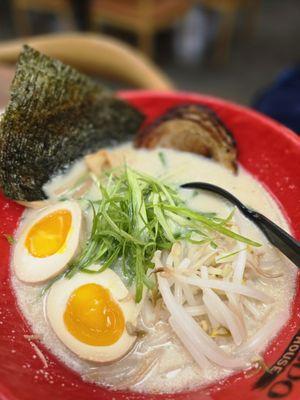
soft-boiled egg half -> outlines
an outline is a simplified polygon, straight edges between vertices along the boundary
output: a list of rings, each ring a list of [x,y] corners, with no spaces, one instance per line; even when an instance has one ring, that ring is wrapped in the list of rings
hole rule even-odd
[[[140,308],[140,304],[136,304],[133,298],[117,274],[110,269],[97,274],[78,273],[70,279],[63,278],[53,284],[49,291],[46,302],[46,314],[49,322],[59,339],[73,352],[83,359],[101,363],[107,363],[118,359],[124,356],[134,344],[136,337],[129,334],[126,328],[127,323],[135,325]]]
[[[74,201],[64,201],[48,207],[30,215],[29,222],[24,224],[23,228],[19,235],[13,254],[13,265],[17,276],[21,281],[29,283],[41,283],[57,275],[67,268],[68,264],[75,256],[79,247],[82,233],[82,226],[83,218],[80,206]]]

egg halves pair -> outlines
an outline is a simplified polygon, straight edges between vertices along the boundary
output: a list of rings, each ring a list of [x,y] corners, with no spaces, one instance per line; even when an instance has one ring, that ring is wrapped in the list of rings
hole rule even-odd
[[[47,296],[45,309],[48,321],[58,337],[66,346],[81,358],[97,362],[110,362],[120,358],[126,354],[135,342],[136,337],[128,334],[126,327],[127,323],[136,324],[139,308],[120,278],[114,271],[108,269],[98,274],[88,274],[80,272],[71,278],[62,277],[52,285]],[[18,236],[13,255],[13,264],[17,278],[26,283],[43,283],[63,272],[78,253],[82,241],[84,216],[78,203],[74,201],[65,201],[46,208],[25,217],[23,228]]]

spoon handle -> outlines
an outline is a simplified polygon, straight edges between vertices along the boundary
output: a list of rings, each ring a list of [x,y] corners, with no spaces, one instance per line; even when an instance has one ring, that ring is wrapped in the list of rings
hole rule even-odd
[[[263,232],[270,242],[282,252],[286,256],[300,269],[300,242],[295,239],[273,222],[263,215],[247,207],[238,199],[228,191],[218,186],[204,182],[192,182],[181,185],[182,188],[191,189],[198,189],[207,190],[222,196],[238,207],[238,208],[244,215],[255,223]]]
[[[292,261],[296,266],[300,268],[300,243],[295,239],[276,224],[263,215],[258,212],[248,209],[247,210],[243,209],[242,211],[244,215],[251,219],[264,233],[271,243],[276,247]]]

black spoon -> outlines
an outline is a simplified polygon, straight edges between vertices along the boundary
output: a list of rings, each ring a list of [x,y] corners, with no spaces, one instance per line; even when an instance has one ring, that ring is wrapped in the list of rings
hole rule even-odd
[[[189,189],[200,189],[212,192],[222,196],[238,207],[238,208],[244,215],[255,223],[263,232],[270,242],[282,252],[286,256],[300,269],[300,242],[295,239],[273,222],[263,215],[256,211],[250,209],[238,200],[234,195],[218,186],[203,182],[192,182],[181,185],[182,188]]]

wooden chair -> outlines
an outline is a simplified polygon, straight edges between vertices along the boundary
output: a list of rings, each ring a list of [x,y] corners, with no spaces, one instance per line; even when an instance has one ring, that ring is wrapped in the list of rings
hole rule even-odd
[[[67,21],[70,27],[74,27],[74,20],[72,7],[71,0],[12,0],[12,10],[13,18],[15,29],[20,35],[28,35],[33,33],[29,18],[29,13],[32,11],[36,11],[42,13],[47,13],[54,14],[64,20]]]
[[[169,26],[182,17],[189,9],[194,4],[193,0],[103,0],[90,0],[90,19],[93,29],[97,29],[101,23],[106,23],[118,28],[134,32],[137,36],[139,49],[149,56],[153,56],[153,38],[155,33]]]
[[[219,30],[217,36],[213,58],[216,63],[224,63],[228,59],[233,37],[234,31],[236,27],[237,18],[238,14],[241,10],[245,12],[244,34],[250,35],[254,29],[254,23],[259,11],[260,0],[198,0],[203,6],[219,13],[221,17]]]
[[[139,88],[162,90],[172,90],[174,87],[170,80],[149,60],[140,53],[129,46],[117,40],[104,35],[90,34],[68,33],[70,34],[55,34],[25,38],[6,42],[0,42],[0,63],[15,63],[18,57],[21,47],[25,43],[40,51],[75,67],[84,72],[111,78],[114,78]]]

